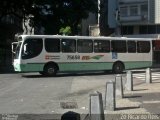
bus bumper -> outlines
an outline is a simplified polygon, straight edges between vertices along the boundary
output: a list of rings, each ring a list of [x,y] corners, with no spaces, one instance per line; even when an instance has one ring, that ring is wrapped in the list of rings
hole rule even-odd
[[[43,71],[44,64],[15,64],[14,66],[14,70],[18,72],[36,72]]]
[[[18,64],[17,64],[12,65],[14,66],[14,71],[21,72],[22,70],[22,65]]]

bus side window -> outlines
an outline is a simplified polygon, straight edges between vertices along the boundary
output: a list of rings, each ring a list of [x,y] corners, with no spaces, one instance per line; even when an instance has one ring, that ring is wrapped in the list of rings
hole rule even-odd
[[[94,52],[97,53],[101,53],[110,52],[110,41],[102,40],[94,40]]]
[[[47,52],[60,52],[60,40],[58,39],[50,38],[46,38],[45,41],[45,48]]]
[[[126,45],[126,41],[122,40],[113,40],[115,41],[111,41],[112,51],[113,52],[121,53],[125,53],[127,51],[126,48],[127,50]]]
[[[72,39],[63,39],[61,40],[62,52],[66,53],[64,52],[68,53],[66,52],[70,53],[68,52],[72,53],[76,52],[76,41]]]
[[[80,53],[92,53],[93,51],[93,41],[91,40],[84,40],[80,39],[78,40],[77,41],[77,51]]]
[[[137,52],[140,53],[146,53],[150,52],[151,47],[150,46],[150,42],[148,41],[138,41],[137,44]]]
[[[136,41],[127,41],[127,45],[128,53],[136,53]]]

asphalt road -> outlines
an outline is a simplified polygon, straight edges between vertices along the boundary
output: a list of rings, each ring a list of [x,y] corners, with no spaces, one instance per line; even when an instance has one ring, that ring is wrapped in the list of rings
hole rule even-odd
[[[114,80],[115,75],[108,73],[107,74],[102,72],[95,73],[91,72],[93,73],[79,74],[60,74],[56,77],[43,77],[40,75],[36,73],[30,74],[0,74],[0,113],[14,113],[18,114],[25,113],[35,113],[40,114],[49,113],[59,113],[63,110],[62,105],[61,103],[70,102],[72,102],[76,104],[74,109],[78,109],[87,110],[88,112],[89,100],[89,94],[93,93],[94,91],[99,90],[102,88],[105,88],[105,85],[107,81]]]

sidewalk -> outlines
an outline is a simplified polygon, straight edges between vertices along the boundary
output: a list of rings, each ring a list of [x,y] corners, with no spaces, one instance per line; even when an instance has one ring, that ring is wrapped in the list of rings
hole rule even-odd
[[[116,110],[114,111],[105,111],[106,116],[109,115],[111,119],[114,119],[116,117],[112,118],[115,115],[119,115],[119,117],[123,117],[121,116],[122,114],[125,115],[135,114],[142,115],[152,115],[150,118],[146,116],[146,119],[144,120],[149,120],[155,118],[154,120],[159,120],[160,118],[160,78],[156,80],[152,80],[152,83],[150,84],[144,83],[146,82],[135,78],[133,78],[134,85],[133,89],[135,90],[131,91],[124,90],[124,97],[125,98],[116,100]],[[151,118],[152,117],[154,118]]]
[[[130,91],[126,91],[125,93],[125,97],[126,96],[129,98],[127,99],[131,101],[131,102],[135,102],[139,103],[140,107],[141,108],[145,109],[148,112],[154,114],[160,114],[160,105],[159,107],[160,103],[160,79],[158,80],[153,80],[151,84],[144,83],[134,86],[134,91],[128,92]],[[137,80],[133,79],[135,80],[133,81],[139,81]],[[145,82],[144,80],[143,82]]]
[[[145,83],[146,82],[136,78],[133,78],[134,84],[133,91],[130,91],[124,90],[124,98],[122,99],[116,99],[116,110],[114,111],[108,111],[104,110],[105,118],[105,120],[137,120],[139,119],[134,116],[142,117],[143,118],[138,120],[160,120],[160,79],[157,80],[153,80],[153,83],[149,84]],[[80,108],[72,110],[70,110],[80,114],[81,116],[81,120],[89,120],[89,117],[86,118],[86,115],[89,114],[89,97],[90,96],[87,95],[83,96],[83,100],[81,97],[77,98],[76,102]],[[105,90],[105,84],[104,86],[96,89],[96,91],[98,91],[102,93],[103,98],[104,100]],[[62,110],[58,111],[63,113],[62,114],[68,111],[67,109],[66,110]],[[125,81],[126,80],[125,73],[123,76],[123,80]],[[77,88],[78,89],[76,85],[75,88]],[[99,84],[101,83],[96,83]],[[127,118],[122,118],[125,117]]]

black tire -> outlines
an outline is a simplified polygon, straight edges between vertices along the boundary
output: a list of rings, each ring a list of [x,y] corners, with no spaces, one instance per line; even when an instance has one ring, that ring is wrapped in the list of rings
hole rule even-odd
[[[123,73],[124,69],[125,69],[124,64],[120,62],[116,62],[113,66],[113,72],[117,74]]]
[[[44,71],[42,71],[38,72],[42,75],[45,75]]]
[[[56,65],[53,64],[49,64],[45,66],[44,69],[44,75],[47,76],[55,76],[57,73],[58,69]]]

